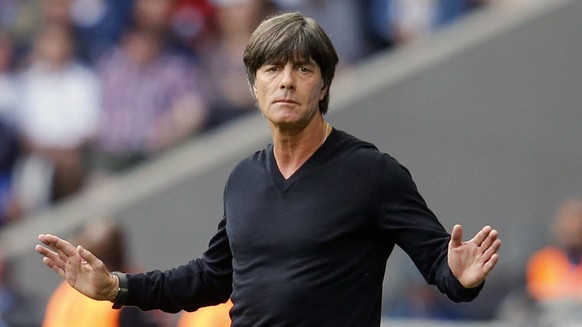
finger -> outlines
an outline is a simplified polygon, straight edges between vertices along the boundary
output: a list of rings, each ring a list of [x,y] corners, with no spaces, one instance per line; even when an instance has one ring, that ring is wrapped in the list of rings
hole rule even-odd
[[[457,224],[453,226],[453,229],[451,233],[451,239],[449,243],[449,247],[452,248],[458,247],[463,245],[463,229],[461,225]]]
[[[52,250],[47,248],[40,245],[36,245],[35,248],[36,252],[37,252],[42,255],[47,259],[49,260],[55,265],[62,269],[64,268],[64,262],[60,255]]]
[[[39,241],[40,241],[46,245],[51,249],[58,255],[58,259],[52,256],[50,257],[56,264],[60,266],[64,269],[64,263],[72,256],[76,254],[74,246],[70,243],[54,235],[48,234],[40,234],[38,237]]]
[[[75,248],[68,242],[64,240],[57,236],[49,234],[40,234],[37,239],[56,252],[61,251],[70,256],[75,252]]]
[[[485,263],[483,267],[484,270],[486,274],[487,274],[493,270],[497,263],[499,259],[499,254],[495,253],[490,259],[490,260]]]
[[[43,263],[50,269],[56,273],[63,278],[65,278],[65,271],[57,265],[50,259],[46,257],[43,258]]]
[[[485,226],[469,241],[474,243],[478,246],[480,246],[490,233],[492,229],[490,226]]]
[[[36,245],[35,247],[35,251],[42,255],[51,259],[52,260],[58,259],[59,257],[57,253],[48,248],[44,247],[40,245]]]
[[[78,246],[77,250],[81,258],[85,260],[89,265],[89,266],[94,267],[102,262],[99,258],[98,258],[88,250],[82,247],[83,246]]]
[[[65,266],[66,279],[71,285],[75,285],[78,274],[79,275],[81,268],[81,263],[82,259],[80,255],[78,253],[78,249],[82,246],[78,246],[75,251],[75,255],[68,257],[70,258],[66,261]]]
[[[490,231],[489,235],[487,235],[486,239],[483,241],[480,247],[481,247],[481,252],[484,252],[489,249],[494,242],[498,239],[498,234],[497,230],[494,229]]]
[[[76,252],[76,248],[69,242],[54,235],[48,234],[39,234],[39,240],[57,252],[60,252],[67,256],[73,256]]]
[[[44,244],[50,247],[52,247],[54,243],[56,243],[59,238],[57,236],[49,234],[39,234],[38,236],[38,240]]]
[[[35,247],[35,251],[44,256],[49,256],[51,252],[52,254],[53,252],[47,248],[44,247],[40,245],[36,245]],[[57,254],[55,253],[54,253],[55,255]]]
[[[501,245],[501,240],[497,239],[491,245],[483,254],[482,256],[482,260],[485,262],[490,260],[498,251]]]

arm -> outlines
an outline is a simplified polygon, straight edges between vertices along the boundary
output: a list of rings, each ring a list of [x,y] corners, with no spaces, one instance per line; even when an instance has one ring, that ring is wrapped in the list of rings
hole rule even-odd
[[[213,305],[227,301],[232,291],[232,256],[228,239],[226,233],[226,218],[220,222],[218,230],[209,243],[209,247],[200,259],[193,260],[186,264],[167,271],[154,271],[138,274],[128,274],[128,297],[125,305],[136,306],[143,310],[159,309],[168,312],[177,312],[181,310],[192,311],[204,306]]]
[[[453,301],[458,302],[470,301],[476,297],[481,289],[485,278],[494,266],[497,260],[496,252],[501,243],[497,238],[497,232],[487,227],[466,243],[462,242],[462,229],[458,226],[453,229],[453,239],[446,231],[418,192],[408,170],[388,156],[384,156],[375,175],[379,184],[377,188],[380,214],[380,227],[388,232],[391,239],[409,255],[428,283],[434,284]],[[486,257],[477,258],[475,254],[487,252],[491,260],[483,261]]]
[[[224,302],[229,298],[232,288],[232,269],[231,264],[232,258],[225,228],[227,219],[223,219],[215,236],[211,239],[209,248],[201,259],[193,260],[187,264],[164,272],[155,271],[139,274],[128,274],[128,295],[124,302],[117,301],[116,304],[136,306],[143,310],[159,309],[169,312],[176,312],[182,310],[192,311],[203,306]],[[119,279],[108,271],[103,262],[81,246],[76,247],[67,241],[51,234],[41,234],[38,239],[48,247],[37,245],[35,250],[44,256],[43,261],[49,268],[57,273],[78,291],[93,299],[115,301],[119,287]]]

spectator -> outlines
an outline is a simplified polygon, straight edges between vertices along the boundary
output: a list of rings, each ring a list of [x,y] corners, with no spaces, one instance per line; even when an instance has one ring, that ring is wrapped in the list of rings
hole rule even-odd
[[[69,27],[72,25],[71,14],[71,2],[74,0],[40,0],[40,6],[41,22],[44,24],[49,24],[53,23],[58,24],[65,27]]]
[[[13,190],[13,178],[15,165],[19,155],[19,148],[17,136],[13,128],[0,119],[0,229],[21,217],[21,209],[20,204]]]
[[[77,38],[77,43],[80,44],[80,56],[88,63],[93,65],[102,54],[117,44],[121,36],[122,32],[128,23],[134,0],[125,0],[121,1],[113,0],[76,0],[70,2],[70,18],[75,29]]]
[[[270,11],[268,3],[263,0],[214,0],[217,31],[216,41],[203,56],[202,66],[211,89],[209,127],[217,126],[243,114],[256,111],[255,101],[249,91],[248,84],[245,79],[246,69],[241,58],[245,47],[253,31],[260,22]]]
[[[18,8],[16,0],[0,0],[0,30],[5,29],[13,25],[14,23],[15,14]]]
[[[534,253],[528,262],[526,275],[527,289],[530,295],[545,311],[545,317],[555,323],[564,323],[569,320],[574,321],[580,321],[582,304],[582,199],[577,198],[564,201],[556,212],[554,219],[554,232],[556,244],[541,249]]]
[[[0,30],[0,228],[10,223],[20,217],[20,208],[18,200],[13,190],[13,184],[14,168],[19,155],[20,149],[17,135],[13,125],[13,119],[16,103],[16,88],[12,69],[12,55],[13,53],[12,42],[7,34]]]
[[[205,101],[201,95],[196,67],[184,56],[168,52],[163,40],[158,33],[147,30],[133,28],[126,31],[120,44],[98,62],[97,70],[103,93],[103,114],[99,132],[91,150],[91,164],[94,172],[107,174],[121,171],[143,161],[184,140],[201,130],[204,125],[206,113]]]
[[[87,141],[96,129],[99,115],[99,87],[94,72],[78,63],[73,55],[74,44],[71,32],[68,28],[59,24],[49,24],[40,29],[35,38],[27,67],[23,69],[19,77],[19,105],[17,117],[17,124],[21,134],[27,157],[22,167],[20,182],[24,189],[22,193],[24,198],[28,197],[27,192],[34,192],[48,184],[47,194],[40,194],[33,199],[26,199],[25,210],[32,210],[46,203],[52,203],[76,193],[83,186],[85,174],[82,163],[82,152]],[[44,168],[32,169],[30,164],[44,162]],[[41,180],[36,177],[40,171]],[[30,169],[39,171],[33,173]],[[29,182],[33,183],[28,189]]]
[[[42,327],[79,326],[87,327],[91,326],[106,327],[155,327],[160,325],[154,312],[145,313],[133,308],[125,308],[121,311],[112,309],[111,305],[93,300],[79,293],[66,283],[62,282],[52,295],[48,302]],[[90,221],[84,224],[76,236],[77,242],[93,252],[99,254],[103,262],[117,270],[130,269],[126,255],[126,236],[122,226],[109,218],[103,218]]]
[[[16,8],[14,8],[15,13],[14,24],[12,27],[12,33],[16,36],[18,52],[24,56],[33,48],[36,37],[41,31],[46,26],[54,24],[70,29],[76,44],[78,44],[76,36],[74,32],[70,12],[70,5],[72,0],[38,0],[36,1],[17,1],[19,2]]]
[[[42,26],[48,17],[44,15],[43,10],[52,7],[58,10],[60,7],[58,2],[62,0],[55,0],[54,3],[48,3],[52,0],[0,0],[0,27],[7,29],[14,39],[16,43],[26,42],[30,42],[33,36],[36,32],[39,26]]]
[[[70,28],[73,32],[77,49],[77,54],[82,61],[87,64],[92,64],[101,53],[115,44],[119,39],[122,30],[129,19],[129,12],[134,0],[125,0],[121,1],[111,0],[39,0],[31,1],[0,0],[0,5],[3,1],[8,2],[7,15],[11,18],[8,22],[11,32],[17,37],[19,49],[27,50],[34,35],[38,32],[38,28],[48,24],[58,24]]]
[[[173,3],[169,22],[173,35],[195,55],[205,51],[216,40],[216,36],[214,32],[214,7],[210,0],[175,0]]]
[[[558,209],[554,218],[554,231],[556,239],[556,245],[543,248],[534,254],[528,264],[527,277],[528,289],[532,297],[539,301],[558,299],[577,299],[582,301],[582,200],[572,199],[563,203]]]
[[[0,249],[0,327],[37,327],[43,319],[37,314],[42,306],[39,299],[23,292],[13,283],[12,275],[15,271],[12,263]]]
[[[1,29],[0,30],[0,119],[12,122],[14,119],[14,114],[17,101],[17,93],[13,68],[14,51],[13,42],[8,33]]]
[[[372,0],[370,6],[369,11],[374,31],[379,38],[384,40],[386,44],[391,46],[405,44],[426,37],[431,34],[437,29],[450,23],[467,13],[479,5],[479,1],[469,0]]]
[[[135,0],[131,12],[131,17],[133,25],[142,29],[161,32],[167,32],[170,27],[170,18],[172,7],[172,0]]]
[[[193,55],[192,50],[185,42],[176,35],[172,25],[172,16],[174,12],[174,0],[134,0],[130,15],[131,24],[135,28],[158,34],[164,39],[164,46],[167,51],[173,51],[187,55]]]
[[[422,278],[415,271],[410,271],[407,278],[403,282],[397,298],[386,303],[384,307],[384,311],[387,316],[394,318],[437,320],[454,320],[467,319],[472,318],[466,312],[442,298],[438,291],[426,284]]]

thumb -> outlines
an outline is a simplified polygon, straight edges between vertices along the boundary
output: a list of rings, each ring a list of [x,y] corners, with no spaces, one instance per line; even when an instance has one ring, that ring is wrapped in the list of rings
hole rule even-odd
[[[99,259],[88,250],[79,245],[77,248],[77,251],[80,257],[85,261],[91,266],[99,260]]]
[[[449,248],[455,248],[460,246],[463,245],[463,229],[461,225],[457,224],[455,224],[452,231],[451,235],[451,239],[449,243]]]

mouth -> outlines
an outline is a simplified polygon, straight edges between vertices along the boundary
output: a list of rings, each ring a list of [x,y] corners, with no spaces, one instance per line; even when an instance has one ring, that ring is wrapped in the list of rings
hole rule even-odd
[[[275,103],[288,104],[299,104],[295,101],[290,99],[277,99],[273,102]]]

